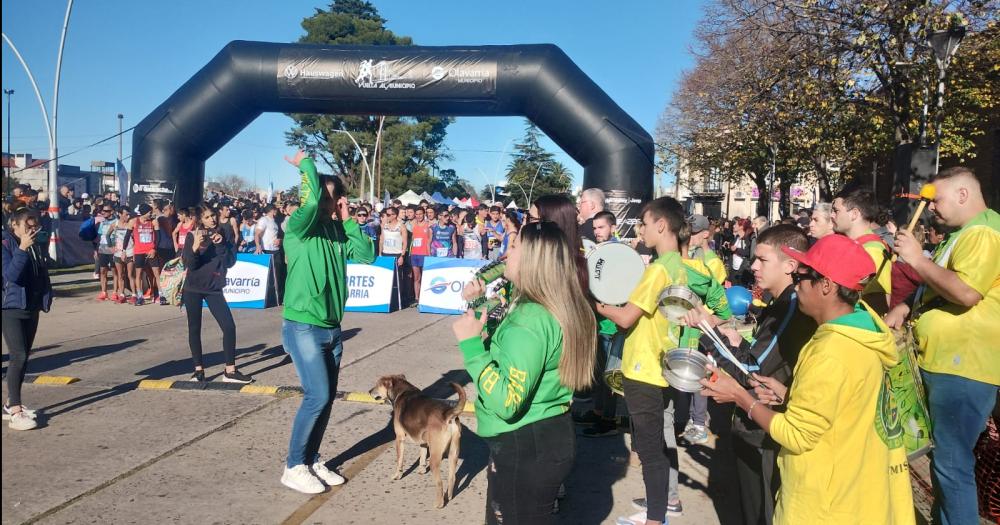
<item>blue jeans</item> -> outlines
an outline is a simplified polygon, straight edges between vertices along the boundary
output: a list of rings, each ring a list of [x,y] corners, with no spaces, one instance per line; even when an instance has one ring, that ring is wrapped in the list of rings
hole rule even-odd
[[[927,392],[929,413],[932,424],[932,435],[935,447],[932,453],[932,476],[935,500],[933,513],[936,523],[943,525],[978,525],[979,520],[973,449],[981,433],[985,430],[987,418],[993,409],[996,400],[997,386],[954,375],[936,373],[920,370]]]
[[[341,328],[326,328],[285,319],[282,328],[282,341],[285,351],[291,356],[304,391],[304,397],[294,420],[286,463],[289,468],[304,464],[312,464],[317,454],[329,421],[332,405],[336,395],[342,349]]]

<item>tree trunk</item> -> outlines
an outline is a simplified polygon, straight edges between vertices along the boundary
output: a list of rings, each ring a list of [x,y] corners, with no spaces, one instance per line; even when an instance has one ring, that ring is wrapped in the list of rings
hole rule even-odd
[[[766,216],[770,197],[768,189],[767,173],[753,173],[752,178],[758,189],[759,197],[756,208],[756,215],[761,216]]]
[[[791,216],[791,191],[792,181],[789,176],[784,176],[779,178],[779,189],[780,193],[779,204],[779,216],[783,218]]]

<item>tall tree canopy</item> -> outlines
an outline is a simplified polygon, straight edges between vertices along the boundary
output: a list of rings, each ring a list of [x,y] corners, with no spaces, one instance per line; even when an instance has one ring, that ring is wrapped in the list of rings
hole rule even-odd
[[[708,6],[697,33],[696,66],[686,73],[660,121],[657,132],[661,158],[675,170],[685,168],[697,173],[717,173],[732,181],[752,180],[765,195],[774,161],[775,187],[786,190],[800,180],[815,179],[825,199],[849,178],[874,178],[878,159],[886,159],[897,145],[919,141],[922,107],[926,101],[931,108],[926,133],[931,139],[940,131],[942,156],[961,162],[975,154],[974,141],[997,123],[1000,81],[996,64],[1000,61],[998,0],[716,0]],[[938,70],[926,42],[931,32],[966,25],[969,31],[949,68],[944,109],[938,114],[933,98]],[[783,191],[782,212],[788,213],[787,191]]]
[[[357,116],[310,114],[292,114],[295,125],[286,135],[287,144],[303,149],[313,155],[333,173],[342,177],[352,193],[357,193],[366,174],[361,155],[349,136],[336,130],[349,132],[366,152],[369,163],[376,156],[375,145],[380,123],[382,127],[381,148],[372,168],[379,176],[377,182],[379,189],[397,195],[411,189],[417,192],[446,190],[455,194],[454,184],[443,183],[433,174],[440,161],[450,158],[444,145],[447,127],[454,119],[433,117]],[[408,46],[413,44],[411,37],[396,35],[386,27],[386,20],[380,16],[375,6],[364,0],[334,0],[327,9],[316,9],[313,15],[304,19],[301,26],[307,33],[298,42],[312,44]]]
[[[540,144],[541,130],[530,121],[525,119],[525,135],[514,147],[513,158],[507,168],[507,193],[515,199],[519,205],[526,207],[531,203],[526,201],[545,195],[565,193],[569,192],[572,181],[572,174],[564,165],[554,159],[554,154],[545,150]]]

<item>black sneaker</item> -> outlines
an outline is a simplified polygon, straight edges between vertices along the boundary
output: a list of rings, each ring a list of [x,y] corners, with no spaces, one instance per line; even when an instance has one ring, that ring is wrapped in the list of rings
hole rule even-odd
[[[192,376],[190,377],[189,381],[194,382],[206,382],[204,370],[196,370]]]
[[[246,384],[252,383],[254,381],[252,377],[241,373],[238,371],[231,372],[224,372],[222,380],[224,382]]]
[[[602,419],[592,426],[582,430],[581,435],[585,437],[589,437],[593,438],[600,437],[604,437],[618,435],[619,431],[616,420]]]
[[[158,298],[159,305],[160,305],[166,306],[164,305],[169,305],[169,303],[166,297],[162,297],[162,296]]]
[[[675,503],[667,503],[667,515],[677,517],[683,515],[683,510],[681,502],[679,501]],[[631,501],[633,506],[638,510],[647,510],[647,503],[645,498],[638,498]]]
[[[597,415],[593,410],[589,410],[581,414],[576,414],[575,412],[572,416],[573,421],[577,424],[586,424],[591,425],[596,424],[602,420],[602,417]]]

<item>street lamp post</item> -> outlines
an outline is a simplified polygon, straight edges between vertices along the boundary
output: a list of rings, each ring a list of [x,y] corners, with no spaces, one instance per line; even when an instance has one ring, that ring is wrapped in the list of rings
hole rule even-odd
[[[934,32],[929,36],[928,41],[934,55],[938,73],[937,100],[935,118],[936,122],[935,129],[937,153],[936,158],[935,173],[939,170],[940,158],[941,127],[943,122],[943,109],[946,73],[952,59],[967,31],[966,26],[953,26],[947,30]]]
[[[57,135],[59,87],[63,54],[70,16],[74,0],[68,0],[60,38],[55,71],[52,118],[50,123],[48,113],[36,81],[31,71],[23,57],[6,33],[2,33],[2,38],[10,47],[26,72],[42,111],[49,145],[48,175],[49,193],[49,207],[47,211],[51,220],[48,251],[49,256],[53,261],[57,260],[58,232],[59,227],[58,186],[58,158]]]
[[[8,113],[7,126],[7,146],[8,154],[7,177],[7,191],[12,193],[12,177],[13,155],[11,148],[11,97],[14,93],[14,89],[4,89],[2,90],[7,99],[7,109]]]
[[[118,152],[118,160],[123,162],[123,119],[124,117],[122,113],[118,113],[117,116],[119,124],[118,145],[119,145]]]
[[[374,202],[374,189],[375,191],[374,177],[370,166],[367,159],[367,150],[362,148],[351,133],[345,130],[334,129],[333,131],[337,133],[342,133],[348,136],[356,148],[361,158],[365,172],[369,180],[369,202]],[[364,183],[364,179],[362,179],[362,186]]]

